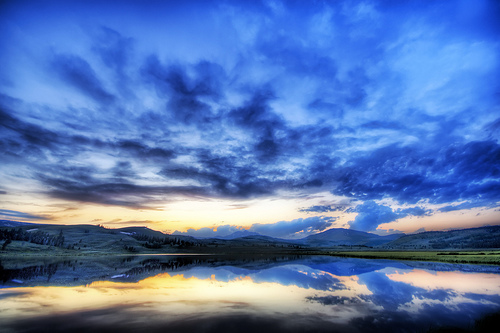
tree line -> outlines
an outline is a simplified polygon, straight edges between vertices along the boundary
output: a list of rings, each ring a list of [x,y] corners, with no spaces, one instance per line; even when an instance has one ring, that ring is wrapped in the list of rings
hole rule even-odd
[[[175,246],[180,247],[189,247],[197,245],[197,243],[191,241],[183,240],[179,238],[175,237],[160,237],[150,236],[143,234],[133,234],[132,237],[139,241],[144,242],[142,245],[143,246],[150,249],[158,249],[165,245],[171,246],[171,247]]]
[[[59,247],[63,247],[64,242],[64,238],[62,230],[60,232],[58,236],[51,235],[47,233],[38,230],[34,231],[26,231],[20,228],[16,229],[12,228],[13,229],[0,229],[0,240],[6,240],[2,246],[2,250],[5,250],[8,245],[13,241],[24,241],[36,244],[43,245],[47,245]]]

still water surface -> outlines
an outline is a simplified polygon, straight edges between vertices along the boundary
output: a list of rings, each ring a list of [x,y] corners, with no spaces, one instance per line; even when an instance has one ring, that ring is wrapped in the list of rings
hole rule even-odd
[[[490,315],[500,312],[500,267],[409,262],[312,256],[249,257],[167,256],[143,257],[138,256],[94,259],[36,260],[3,259],[0,265],[0,332],[7,332],[285,332],[425,332],[445,327],[471,329]]]

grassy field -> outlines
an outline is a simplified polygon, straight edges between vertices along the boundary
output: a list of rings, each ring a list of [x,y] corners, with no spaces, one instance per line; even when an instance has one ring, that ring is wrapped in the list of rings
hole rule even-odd
[[[9,246],[9,251],[0,251],[0,259],[3,257],[64,257],[68,256],[75,257],[97,257],[115,255],[132,255],[190,253],[224,255],[243,255],[251,253],[256,254],[272,254],[279,255],[283,254],[306,255],[325,255],[356,258],[401,260],[426,261],[467,264],[479,264],[500,265],[500,250],[460,251],[342,251],[325,251],[324,249],[284,250],[276,248],[254,247],[215,248],[211,247],[199,248],[186,248],[182,250],[174,248],[155,250],[147,249],[137,246],[138,250],[135,254],[125,251],[120,247],[113,247],[106,249],[102,247],[96,248],[89,247],[78,251],[63,249],[51,246],[33,244],[26,242],[14,241]]]
[[[496,250],[482,250],[478,251],[355,251],[351,252],[347,251],[330,251],[323,254],[338,256],[359,258],[376,259],[407,260],[420,261],[429,261],[453,263],[468,264],[487,264],[500,265],[500,251]]]

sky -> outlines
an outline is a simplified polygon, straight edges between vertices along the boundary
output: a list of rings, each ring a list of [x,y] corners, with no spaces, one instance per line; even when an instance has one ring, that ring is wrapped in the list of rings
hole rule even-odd
[[[100,224],[112,228],[140,225],[165,232],[198,236],[224,236],[241,229],[281,238],[300,238],[332,228],[346,228],[383,234],[500,225],[500,2],[496,1],[154,1],[1,1],[0,15],[0,219],[55,224]]]

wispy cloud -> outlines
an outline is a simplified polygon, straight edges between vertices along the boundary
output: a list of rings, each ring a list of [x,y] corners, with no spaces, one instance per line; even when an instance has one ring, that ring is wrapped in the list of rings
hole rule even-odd
[[[12,210],[0,209],[0,216],[1,218],[10,219],[14,219],[23,221],[28,220],[48,220],[48,218],[43,216],[40,216],[22,212]]]

